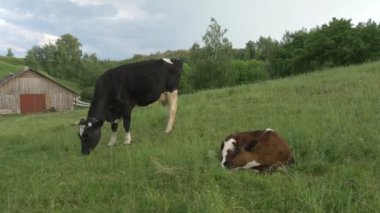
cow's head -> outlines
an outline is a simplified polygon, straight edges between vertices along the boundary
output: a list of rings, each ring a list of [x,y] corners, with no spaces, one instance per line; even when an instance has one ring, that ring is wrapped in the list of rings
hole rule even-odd
[[[98,143],[100,139],[101,135],[100,127],[98,124],[99,122],[94,118],[90,119],[81,119],[79,125],[79,131],[78,136],[80,137],[81,143],[81,152],[86,155],[90,154],[90,151],[94,149]]]

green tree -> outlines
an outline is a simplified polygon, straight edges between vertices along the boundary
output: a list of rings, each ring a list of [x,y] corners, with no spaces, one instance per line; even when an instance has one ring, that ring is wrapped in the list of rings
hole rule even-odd
[[[191,78],[194,89],[199,89],[212,88],[224,86],[228,85],[232,85],[236,79],[234,79],[233,74],[228,68],[229,62],[233,59],[232,50],[232,45],[230,41],[225,36],[228,30],[221,27],[214,18],[211,18],[211,23],[208,27],[205,34],[202,38],[205,46],[201,48],[199,44],[195,43],[191,49],[190,59],[191,63],[190,65],[192,69],[191,72]]]
[[[82,58],[80,69],[80,72],[78,73],[79,83],[83,86],[93,86],[95,83],[96,79],[100,74],[103,70],[103,68],[95,53],[88,55],[86,52]]]
[[[225,36],[228,30],[226,29],[222,29],[221,25],[217,23],[216,19],[212,18],[211,19],[211,23],[206,31],[205,35],[203,35],[202,39],[208,52],[211,53],[211,60],[214,61],[218,61],[224,58],[227,58],[231,56],[232,44]]]
[[[329,23],[310,31],[308,38],[305,44],[305,48],[308,53],[308,58],[313,61],[316,66],[314,67],[326,67],[344,65],[346,65],[356,59],[353,58],[355,54],[353,50],[355,45],[355,33],[352,27],[351,20],[339,19],[334,18]]]
[[[56,46],[53,44],[46,44],[42,49],[41,54],[39,59],[40,61],[40,65],[41,65],[43,70],[48,73],[54,76],[59,77],[55,64],[55,60]]]
[[[55,45],[51,44],[47,45],[43,46],[45,47],[33,46],[27,53],[24,59],[25,64],[33,69],[42,70],[52,75],[52,76],[56,76],[56,74],[54,64],[55,60],[54,55],[56,51],[56,49]]]
[[[362,60],[360,61],[370,60],[372,61],[380,59],[380,23],[378,24],[372,20],[370,19],[365,23],[359,23],[356,27],[357,32],[360,36],[360,37],[363,42],[363,47],[360,52],[360,54],[358,57]]]
[[[8,48],[7,51],[7,55],[5,56],[10,57],[14,57],[14,53],[12,52],[12,48]]]
[[[288,32],[284,35],[282,45],[283,43],[284,53],[286,53],[287,62],[290,64],[287,66],[288,70],[283,70],[283,72],[280,72],[280,76],[292,75],[311,71],[313,69],[311,61],[313,61],[308,57],[308,53],[305,48],[305,44],[308,38],[308,33],[306,29],[302,29],[293,33]]]
[[[380,26],[376,23],[370,20],[366,23],[359,23],[355,28],[350,20],[333,18],[330,22],[321,26],[308,31],[304,29],[292,33],[288,32],[284,35],[283,39],[279,46],[270,53],[268,69],[272,77],[280,77],[308,72],[326,67],[338,66],[362,63],[366,61],[380,59]]]
[[[55,58],[55,68],[56,76],[61,77],[65,79],[74,79],[78,78],[81,60],[82,53],[81,48],[81,43],[79,43],[79,40],[70,34],[63,34],[56,42],[56,50],[54,58]]]
[[[237,49],[233,48],[232,50],[233,54],[233,59],[236,60],[248,60],[248,54],[246,52],[245,48],[239,48]]]
[[[256,43],[253,41],[249,40],[246,44],[245,48],[246,56],[247,59],[254,59],[256,56]]]
[[[40,56],[42,53],[42,48],[41,48],[38,46],[33,46],[32,49],[28,50],[26,55],[24,59],[24,64],[34,69],[35,69],[39,70],[43,68],[42,67],[40,63],[41,61]]]
[[[262,37],[262,35],[256,43],[256,49],[257,59],[265,61],[269,58],[275,48],[277,48],[279,44],[278,41],[275,40],[270,37]]]
[[[78,82],[83,86],[91,86],[94,84],[97,77],[104,70],[120,65],[123,61],[115,62],[117,61],[104,60],[102,61],[98,59],[95,53],[90,55],[86,54],[82,57],[81,45],[77,38],[69,34],[65,34],[58,39],[55,44],[44,45],[43,47],[35,46],[27,52],[24,60],[26,65],[35,69],[42,70],[56,77],[70,80]]]

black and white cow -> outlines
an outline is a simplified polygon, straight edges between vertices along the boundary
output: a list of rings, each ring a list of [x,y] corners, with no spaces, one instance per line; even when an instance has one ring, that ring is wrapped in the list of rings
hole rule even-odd
[[[152,60],[129,64],[124,65],[108,70],[97,79],[94,95],[91,105],[88,112],[87,119],[81,119],[80,123],[79,136],[81,140],[81,150],[83,154],[88,154],[95,148],[101,137],[101,128],[105,120],[111,123],[112,134],[109,145],[115,144],[116,140],[116,133],[118,126],[118,122],[122,117],[126,134],[124,144],[131,144],[130,125],[131,113],[134,106],[146,106],[158,100],[166,99],[166,102],[169,109],[169,116],[167,126],[165,132],[169,133],[172,129],[175,118],[177,107],[178,90],[183,64],[181,61],[174,59],[160,59],[158,60]]]

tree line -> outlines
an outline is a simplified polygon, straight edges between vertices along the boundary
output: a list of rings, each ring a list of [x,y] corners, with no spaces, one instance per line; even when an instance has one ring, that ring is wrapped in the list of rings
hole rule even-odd
[[[360,23],[354,26],[350,19],[340,19],[334,18],[328,23],[309,30],[303,29],[293,32],[286,32],[280,42],[270,37],[261,37],[256,41],[248,41],[244,48],[234,48],[226,35],[228,30],[223,27],[212,17],[210,23],[202,39],[202,44],[194,43],[190,49],[186,50],[167,51],[148,55],[137,54],[128,59],[119,61],[107,60],[100,60],[95,53],[90,54],[82,53],[80,41],[70,34],[63,35],[53,44],[44,45],[43,47],[35,46],[26,53],[25,64],[33,68],[42,70],[56,77],[77,82],[84,87],[92,87],[99,75],[109,68],[124,64],[143,60],[160,58],[165,57],[182,59],[185,63],[180,88],[181,93],[187,93],[199,90],[244,84],[305,73],[328,67],[342,66],[380,60],[380,24],[370,20],[364,23]]]
[[[83,54],[81,48],[81,44],[77,38],[70,34],[64,34],[53,44],[47,44],[43,46],[33,46],[27,53],[24,60],[25,64],[33,69],[42,70],[55,77],[76,82],[85,87],[92,86],[96,80],[97,77],[105,70],[118,65],[122,62],[98,59],[95,53],[90,54],[86,53]]]

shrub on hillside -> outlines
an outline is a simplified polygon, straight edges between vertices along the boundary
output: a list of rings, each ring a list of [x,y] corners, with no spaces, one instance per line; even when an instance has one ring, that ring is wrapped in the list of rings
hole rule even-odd
[[[94,93],[94,87],[90,87],[83,89],[80,94],[83,101],[84,100],[92,100]]]
[[[256,60],[251,60],[245,61],[239,60],[235,60],[230,63],[229,68],[231,70],[235,72],[234,77],[236,78],[234,84],[235,85],[245,84],[255,82],[261,81],[269,79],[269,74],[266,70],[264,64],[264,62]]]

